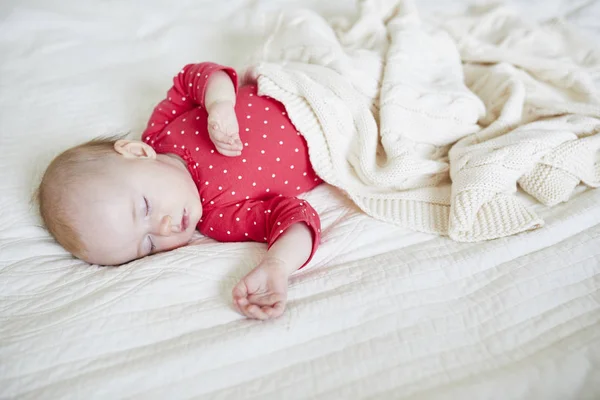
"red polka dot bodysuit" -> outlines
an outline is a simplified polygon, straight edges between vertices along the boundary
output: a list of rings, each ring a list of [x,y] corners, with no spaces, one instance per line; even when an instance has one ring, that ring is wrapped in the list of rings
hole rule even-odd
[[[313,233],[313,247],[310,259],[318,246],[320,239],[320,217],[308,202],[294,197],[314,188],[322,182],[312,169],[305,140],[290,121],[282,104],[271,98],[258,96],[256,85],[249,85],[238,88],[236,72],[231,68],[212,63],[188,64],[173,80],[174,85],[155,109],[141,138],[159,153],[173,153],[184,159],[198,189],[203,209],[203,215],[196,228],[203,234],[222,242],[254,241],[267,242],[270,247],[285,230],[295,223],[304,221]],[[220,70],[228,72],[236,91],[236,101],[235,112],[238,120],[240,139],[244,145],[241,156],[229,157],[219,154],[209,137],[207,123],[208,116],[204,104],[204,97],[208,79],[212,73]]]

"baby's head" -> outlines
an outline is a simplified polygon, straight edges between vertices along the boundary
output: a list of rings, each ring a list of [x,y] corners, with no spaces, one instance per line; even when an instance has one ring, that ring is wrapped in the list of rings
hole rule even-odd
[[[173,249],[189,243],[202,213],[198,190],[183,160],[174,155],[158,154],[148,145],[139,141],[98,139],[67,150],[53,160],[44,174],[38,192],[38,197],[41,216],[48,230],[63,247],[77,257],[91,263],[105,265],[118,265],[154,253]]]

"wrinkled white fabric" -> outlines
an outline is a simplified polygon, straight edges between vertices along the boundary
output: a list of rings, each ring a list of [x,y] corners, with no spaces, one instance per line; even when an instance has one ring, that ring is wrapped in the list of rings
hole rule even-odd
[[[458,241],[478,241],[506,236],[543,226],[543,220],[516,197],[517,184],[547,206],[568,200],[579,183],[596,188],[600,182],[598,151],[600,144],[600,99],[593,79],[600,67],[600,51],[593,41],[578,37],[566,26],[555,21],[536,26],[503,6],[472,9],[466,14],[434,23],[422,23],[413,0],[364,0],[356,21],[340,18],[330,23],[315,13],[304,11],[283,14],[272,24],[266,44],[254,58],[263,61],[250,70],[258,80],[260,92],[284,102],[292,120],[309,143],[311,160],[317,173],[329,183],[343,190],[363,211],[375,217],[420,231],[446,234]]]

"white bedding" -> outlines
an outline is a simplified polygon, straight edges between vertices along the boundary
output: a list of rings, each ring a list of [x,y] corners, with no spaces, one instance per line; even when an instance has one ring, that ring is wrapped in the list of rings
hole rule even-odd
[[[408,231],[367,217],[334,189],[323,185],[307,196],[323,218],[323,242],[312,263],[292,278],[289,308],[281,319],[267,323],[245,320],[230,308],[230,289],[266,251],[263,244],[222,244],[200,237],[195,245],[112,269],[88,266],[68,256],[42,229],[30,201],[32,189],[48,161],[62,149],[98,135],[128,132],[139,135],[154,104],[163,96],[173,76],[185,62],[211,60],[241,68],[258,42],[264,12],[284,7],[310,7],[328,16],[353,12],[353,1],[177,1],[64,1],[23,0],[0,2],[0,283],[0,398],[183,398],[330,399],[334,398],[427,399],[591,399],[600,397],[600,191],[582,190],[569,202],[551,209],[529,202],[546,223],[544,229],[484,243],[457,243],[442,237]],[[519,11],[533,19],[563,17],[600,42],[600,0],[534,0],[514,2]],[[461,11],[466,1],[418,1],[422,15],[432,11]]]

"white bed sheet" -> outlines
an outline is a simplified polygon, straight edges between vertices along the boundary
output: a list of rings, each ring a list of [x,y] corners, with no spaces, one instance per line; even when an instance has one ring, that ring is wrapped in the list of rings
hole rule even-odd
[[[51,157],[63,149],[100,134],[128,132],[139,136],[151,109],[169,87],[171,76],[187,62],[210,60],[241,67],[260,37],[260,23],[266,11],[303,5],[329,16],[353,11],[352,1],[177,1],[60,1],[24,0],[0,2],[0,352],[0,398],[185,398],[330,399],[334,398],[429,399],[592,399],[600,396],[600,191],[581,191],[572,201],[549,210],[532,203],[548,224],[539,231],[484,243],[456,243],[444,238],[413,232],[367,218],[332,187],[322,186],[306,196],[323,217],[323,243],[311,264],[292,278],[289,308],[281,319],[266,323],[242,319],[230,306],[230,290],[234,283],[259,261],[266,248],[261,244],[222,244],[201,237],[195,245],[114,268],[91,267],[71,258],[44,233],[30,201],[31,191]],[[563,16],[600,41],[600,0],[532,0],[513,3],[534,20]],[[462,10],[466,1],[419,1],[422,12]]]

